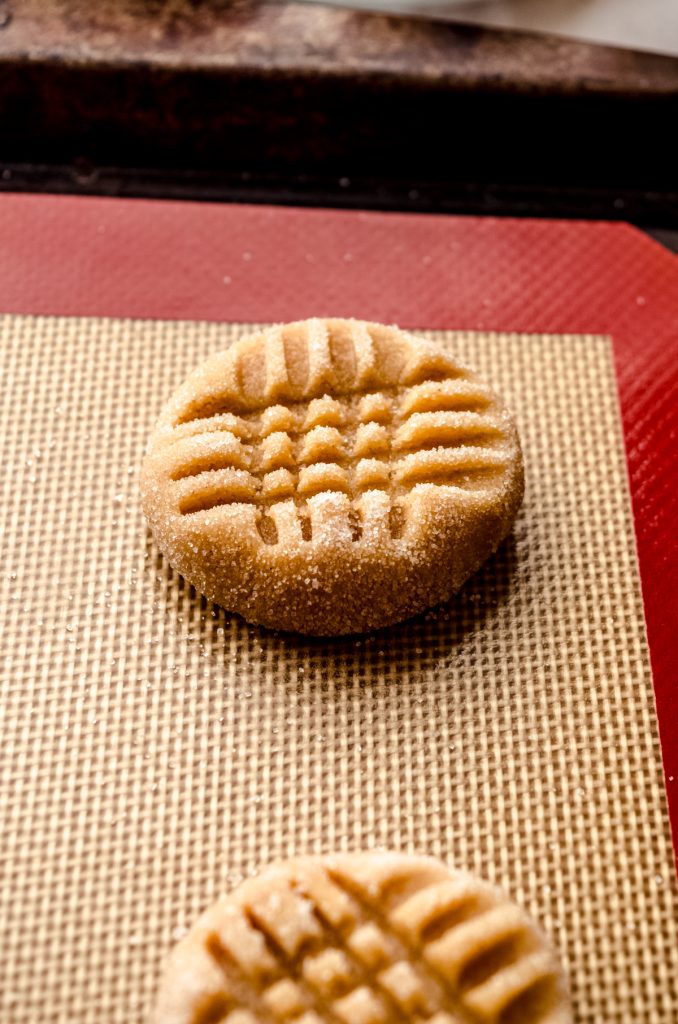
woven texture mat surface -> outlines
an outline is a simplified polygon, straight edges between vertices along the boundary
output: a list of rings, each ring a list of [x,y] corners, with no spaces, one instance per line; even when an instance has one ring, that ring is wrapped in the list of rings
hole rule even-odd
[[[527,497],[513,536],[449,606],[363,639],[332,642],[278,636],[250,626],[197,598],[156,553],[138,508],[137,475],[143,448],[160,406],[198,360],[233,340],[243,328],[230,325],[0,317],[0,362],[6,401],[3,405],[2,599],[3,671],[0,695],[0,1019],[6,1024],[132,1024],[145,1018],[165,951],[214,897],[273,858],[298,853],[380,846],[429,852],[505,886],[541,920],[566,955],[579,1022],[672,1024],[678,1018],[676,896],[610,346],[606,338],[429,333],[492,382],[516,412],[526,455]]]

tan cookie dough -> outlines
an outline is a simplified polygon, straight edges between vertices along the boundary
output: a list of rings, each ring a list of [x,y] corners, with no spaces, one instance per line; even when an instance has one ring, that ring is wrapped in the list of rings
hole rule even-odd
[[[490,885],[429,858],[393,853],[363,853],[299,858],[275,864],[243,884],[208,910],[170,955],[151,1024],[499,1024],[571,1024],[573,1018],[564,975],[556,954],[542,932],[525,912]]]
[[[360,321],[316,319],[274,327],[238,341],[227,351],[211,356],[178,390],[163,411],[148,448],[141,479],[143,507],[158,545],[174,567],[205,596],[252,622],[284,630],[323,635],[360,632],[393,623],[445,600],[484,562],[510,530],[523,496],[522,455],[513,419],[492,391],[439,346],[398,329]]]

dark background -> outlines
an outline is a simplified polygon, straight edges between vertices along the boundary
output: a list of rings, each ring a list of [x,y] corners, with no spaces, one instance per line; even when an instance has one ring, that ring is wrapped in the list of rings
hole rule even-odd
[[[347,206],[439,212],[623,219],[657,231],[666,242],[678,228],[678,181],[675,152],[678,121],[678,60],[540,36],[346,11],[296,3],[209,0],[0,0],[0,189]]]

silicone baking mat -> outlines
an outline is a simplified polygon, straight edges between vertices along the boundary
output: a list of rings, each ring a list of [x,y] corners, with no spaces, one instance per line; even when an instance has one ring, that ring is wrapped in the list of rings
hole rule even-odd
[[[502,884],[543,922],[566,955],[579,1022],[671,1024],[678,1014],[676,916],[669,835],[610,341],[603,337],[430,332],[494,383],[516,412],[525,448],[528,493],[513,536],[450,604],[409,622],[357,640],[313,641],[268,633],[212,607],[184,585],[157,553],[138,510],[137,473],[145,441],[162,402],[200,358],[232,341],[243,327],[210,323],[6,316],[0,320],[1,374],[10,402],[4,405],[2,631],[4,639],[2,778],[2,1020],[12,1024],[131,1024],[145,1018],[163,954],[215,895],[274,857],[297,853],[382,846],[430,852]]]

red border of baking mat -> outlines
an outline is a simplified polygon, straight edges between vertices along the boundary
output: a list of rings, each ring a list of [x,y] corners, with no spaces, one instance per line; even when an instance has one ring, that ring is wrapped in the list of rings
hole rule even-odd
[[[674,839],[678,851],[678,703],[674,648],[678,624],[678,259],[634,228],[621,224],[450,217],[93,198],[49,197],[6,194],[0,197],[0,310],[11,313],[279,322],[314,315],[349,315],[423,328],[607,334],[613,337],[658,714]]]

